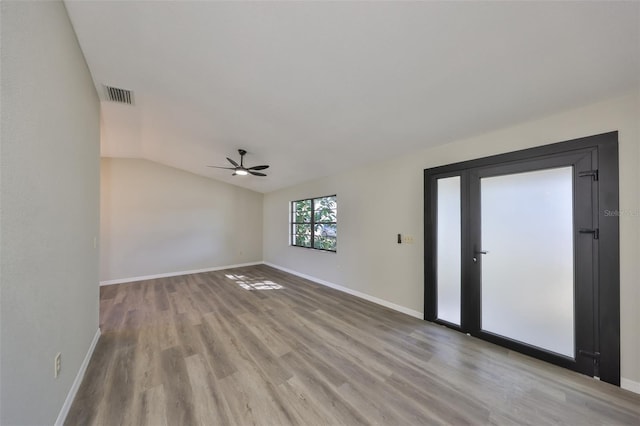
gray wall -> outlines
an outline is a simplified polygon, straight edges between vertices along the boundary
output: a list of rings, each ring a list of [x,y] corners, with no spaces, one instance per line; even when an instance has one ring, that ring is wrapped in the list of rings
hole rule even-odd
[[[640,92],[636,89],[625,96],[475,137],[363,167],[349,172],[266,194],[264,204],[264,261],[321,279],[416,311],[423,312],[423,169],[427,168],[615,130],[619,130],[620,166],[620,208],[628,213],[620,218],[621,232],[621,364],[623,385],[640,393],[640,340],[638,330],[640,321],[640,225],[639,167],[640,159]],[[288,246],[288,212],[290,200],[336,193],[338,198],[338,250],[335,254]],[[416,243],[397,245],[396,233],[413,236]]]
[[[101,281],[108,281],[160,274],[166,274],[262,261],[262,194],[145,160],[135,159],[116,159],[102,158],[101,166]]]
[[[2,73],[1,77],[2,115],[1,121],[0,224],[0,248],[1,298],[0,305],[0,400],[2,425],[41,425],[54,423],[98,328],[98,251],[92,243],[99,230],[99,104],[96,92],[62,2],[3,2],[1,6]],[[62,352],[62,371],[58,379],[54,378],[54,355]]]

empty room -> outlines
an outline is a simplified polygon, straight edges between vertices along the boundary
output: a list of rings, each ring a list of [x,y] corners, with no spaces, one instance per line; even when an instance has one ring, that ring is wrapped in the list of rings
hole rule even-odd
[[[514,424],[639,425],[640,417],[640,1],[161,1],[1,0],[0,9],[0,425],[509,425]]]

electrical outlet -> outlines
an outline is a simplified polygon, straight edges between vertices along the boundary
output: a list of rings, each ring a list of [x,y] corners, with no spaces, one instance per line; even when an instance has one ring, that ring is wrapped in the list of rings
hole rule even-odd
[[[98,237],[94,236],[93,241],[93,248],[96,249],[97,247],[97,238]]]
[[[54,359],[54,378],[56,378],[59,376],[61,369],[61,353],[57,353]]]

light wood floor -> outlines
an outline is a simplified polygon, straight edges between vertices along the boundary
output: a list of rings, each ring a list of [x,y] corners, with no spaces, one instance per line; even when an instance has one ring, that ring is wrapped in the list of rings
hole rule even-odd
[[[640,425],[640,396],[567,370],[565,370],[310,282],[265,266],[259,266],[110,286],[101,288],[101,337],[65,424],[70,425],[285,425],[366,424],[399,425],[438,424],[562,424],[579,425],[602,424]]]

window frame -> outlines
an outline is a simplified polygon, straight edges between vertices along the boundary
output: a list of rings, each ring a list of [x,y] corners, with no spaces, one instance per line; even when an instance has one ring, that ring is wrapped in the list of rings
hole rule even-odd
[[[332,194],[316,197],[304,198],[296,200],[292,200],[289,204],[289,245],[295,247],[316,250],[333,253],[337,253],[337,194]],[[325,221],[316,222],[315,217],[315,201],[320,199],[334,197],[336,199],[336,221],[329,222]],[[336,239],[335,249],[327,249],[314,247],[315,241],[315,229],[317,225],[335,225],[336,229],[336,237],[332,237]],[[306,202],[304,201],[310,201],[311,205],[310,218],[310,222],[296,222],[295,219],[294,203]],[[310,246],[299,245],[295,243],[295,235],[296,237],[295,229],[296,225],[309,225],[311,229],[311,233]]]

